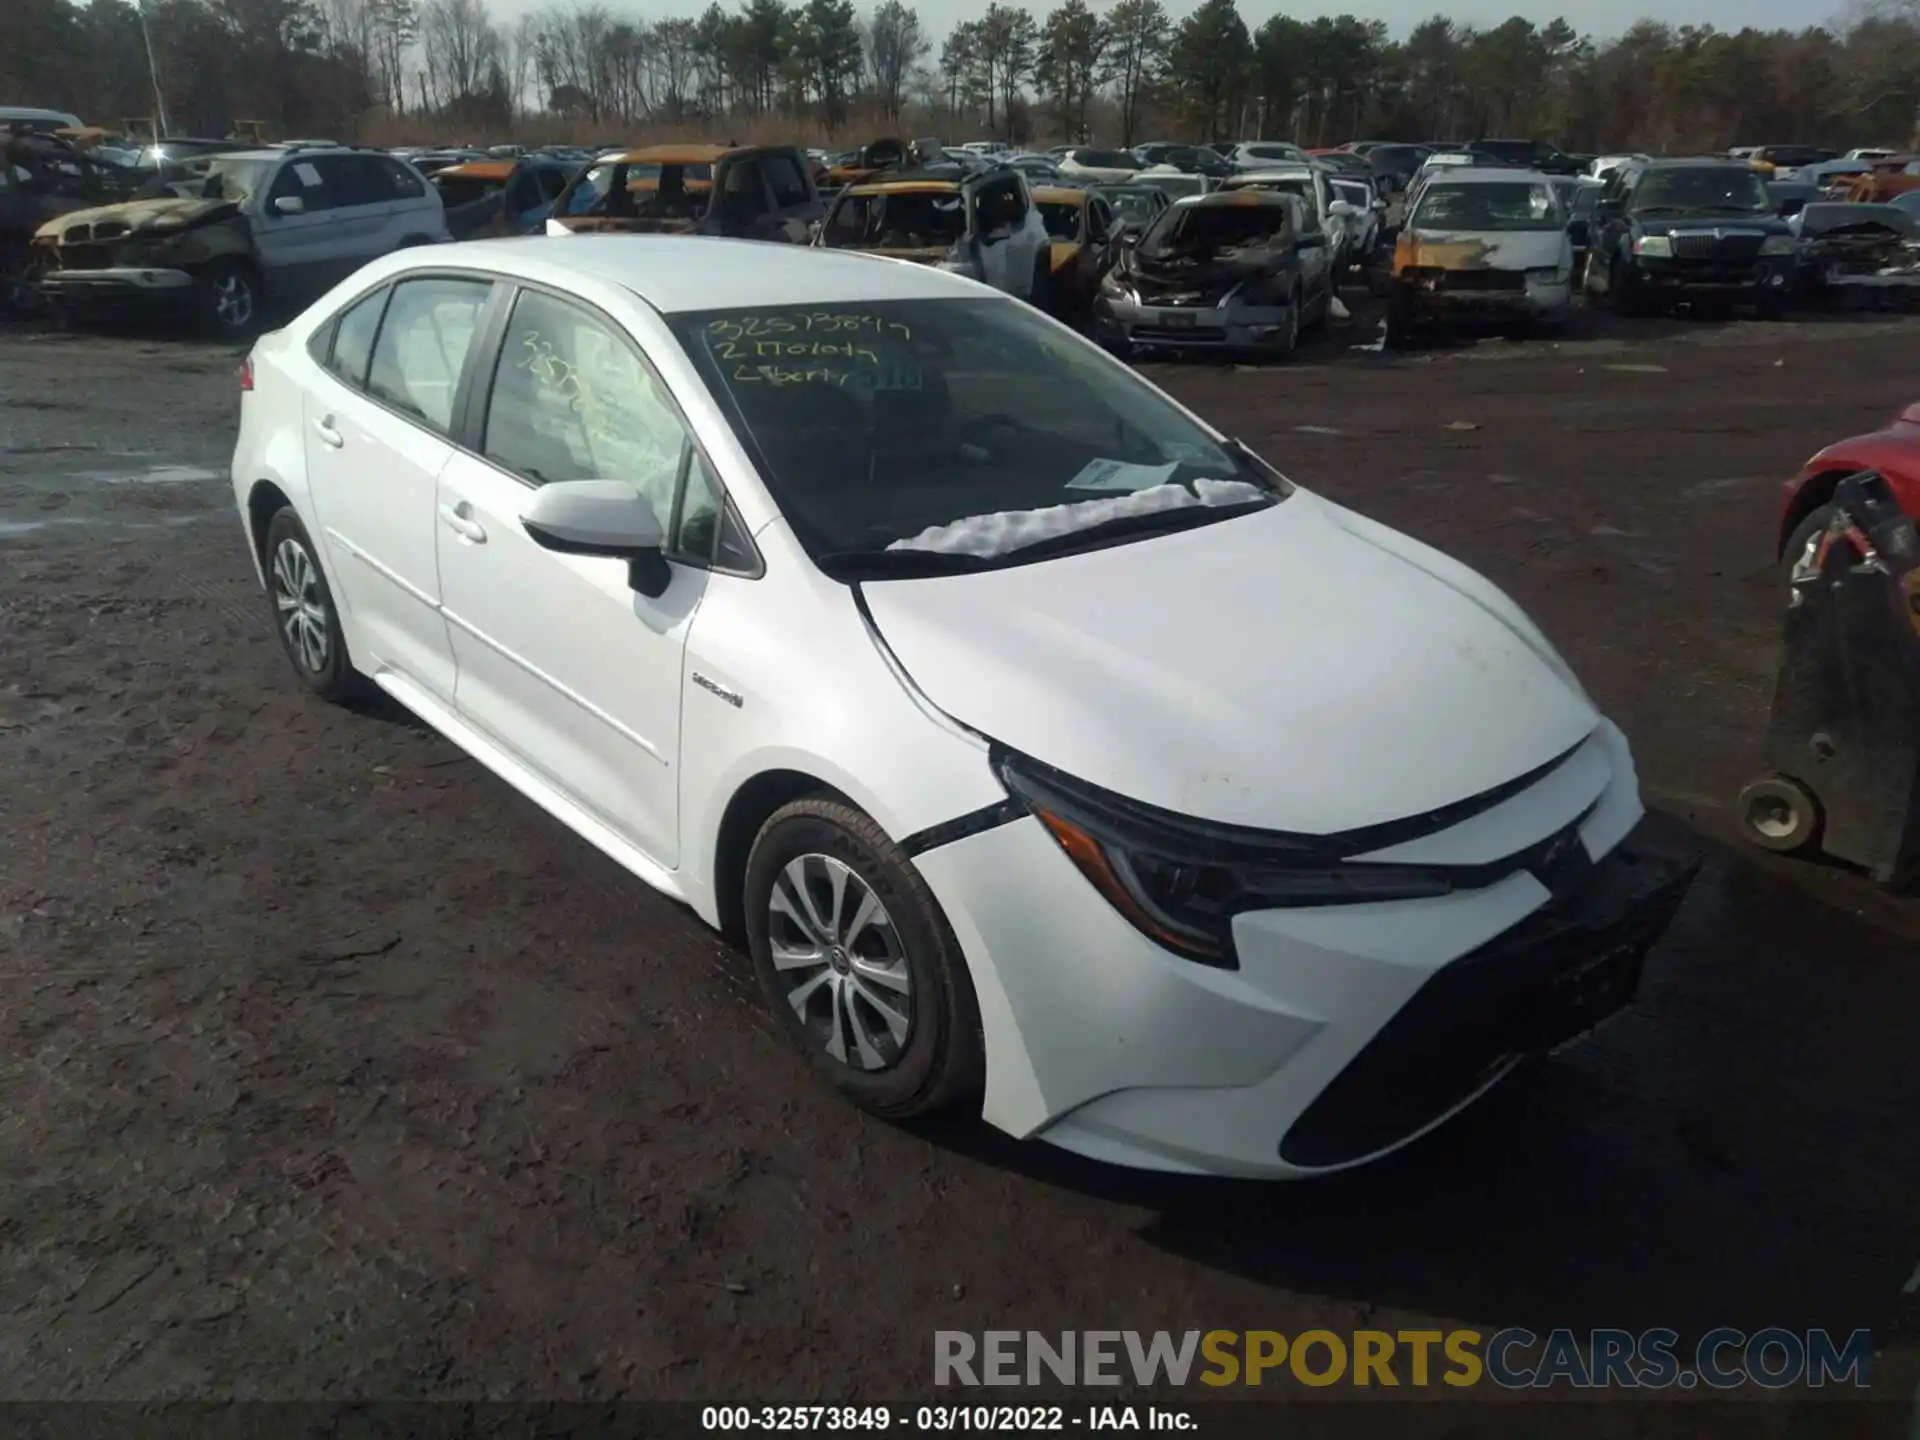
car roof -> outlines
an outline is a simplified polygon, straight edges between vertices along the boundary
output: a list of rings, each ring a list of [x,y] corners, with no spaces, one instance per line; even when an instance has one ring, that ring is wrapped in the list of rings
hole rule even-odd
[[[957,194],[965,183],[958,177],[947,179],[922,177],[915,179],[894,179],[861,183],[847,187],[844,193],[857,196],[897,194]]]
[[[1288,197],[1257,188],[1218,189],[1201,195],[1184,197],[1174,200],[1169,208],[1229,208],[1286,207]]]
[[[410,263],[395,270],[460,266],[517,276],[565,289],[571,277],[585,277],[629,290],[662,314],[773,305],[867,303],[891,300],[980,297],[982,287],[932,267],[824,248],[693,236],[584,234],[490,239],[424,247],[406,253]]]
[[[1030,191],[1036,203],[1067,204],[1083,208],[1090,200],[1091,192],[1087,189],[1076,187],[1054,186],[1041,186]]]
[[[441,169],[433,178],[471,178],[485,180],[506,180],[516,167],[516,162],[511,160],[489,160],[463,163]]]
[[[1460,167],[1450,169],[1446,175],[1444,184],[1452,185],[1461,184],[1534,182],[1551,185],[1555,178],[1542,172],[1510,167]]]
[[[718,145],[668,144],[632,149],[604,159],[610,159],[616,163],[679,164],[711,163],[737,147]]]

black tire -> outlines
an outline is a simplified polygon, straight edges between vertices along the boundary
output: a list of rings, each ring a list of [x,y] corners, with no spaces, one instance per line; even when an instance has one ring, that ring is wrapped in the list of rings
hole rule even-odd
[[[1043,255],[1035,265],[1028,302],[1035,308],[1049,314],[1053,313],[1055,297],[1052,273],[1048,258]]]
[[[209,263],[195,278],[195,306],[200,330],[209,338],[221,340],[239,340],[249,337],[261,323],[265,300],[264,290],[257,272],[245,262],[229,257],[222,257]]]
[[[1656,307],[1643,288],[1633,276],[1631,268],[1617,258],[1611,264],[1607,294],[1611,309],[1620,316],[1631,318],[1643,318],[1653,314]]]
[[[1807,852],[1817,843],[1823,817],[1818,800],[1803,784],[1784,775],[1772,775],[1752,782],[1743,789],[1739,798],[1739,814],[1742,831],[1750,842],[1773,853],[1788,854]]]
[[[1780,563],[1783,573],[1789,575],[1808,548],[1830,526],[1834,507],[1829,503],[1817,507],[1800,520],[1787,539],[1782,549]]]
[[[314,545],[292,506],[284,506],[269,520],[262,552],[267,598],[277,638],[304,687],[329,703],[347,704],[363,696],[368,683],[354,668],[339,621],[337,609]],[[298,622],[288,601],[294,598],[318,610],[317,625]],[[299,557],[304,557],[306,569],[302,571]]]
[[[1382,340],[1383,349],[1389,351],[1405,349],[1408,345],[1412,326],[1411,308],[1404,294],[1396,287],[1390,293],[1387,302]]]
[[[984,1087],[984,1046],[978,1007],[965,959],[930,890],[904,854],[866,814],[837,797],[818,795],[790,803],[770,817],[754,842],[746,867],[743,901],[748,943],[764,990],[782,1028],[827,1083],[870,1114],[896,1120],[930,1114],[978,1097]],[[888,924],[870,924],[852,936],[848,949],[816,945],[806,929],[775,910],[776,884],[790,896],[795,866],[816,904],[832,909],[826,884],[829,860],[845,867],[880,904]],[[899,1040],[866,996],[897,997],[899,992],[872,979],[881,957],[895,962],[909,978],[909,988],[897,1013],[911,1016]],[[773,953],[775,942],[837,952],[831,963],[777,969]],[[836,1024],[850,1060],[836,1057],[829,1048]],[[848,915],[831,916],[837,940],[851,928]],[[805,989],[801,1013],[790,998],[797,987]],[[845,894],[851,911],[855,892],[849,882]],[[885,947],[888,932],[898,960]]]
[[[1757,317],[1763,321],[1773,323],[1784,322],[1788,317],[1788,297],[1783,294],[1766,294],[1756,304]]]

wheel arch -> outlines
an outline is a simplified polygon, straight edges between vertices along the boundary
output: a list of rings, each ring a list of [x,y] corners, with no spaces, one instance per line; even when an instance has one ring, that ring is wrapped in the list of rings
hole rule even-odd
[[[1863,467],[1841,463],[1814,471],[1803,480],[1782,515],[1776,541],[1776,558],[1784,558],[1788,542],[1799,527],[1814,511],[1831,502],[1840,480],[1861,472]]]
[[[710,874],[717,928],[730,939],[738,941],[745,936],[743,889],[749,853],[766,820],[782,807],[808,795],[829,796],[863,809],[840,789],[816,774],[793,768],[774,768],[760,771],[744,780],[730,796],[715,833]]]
[[[250,548],[256,563],[264,576],[266,562],[265,549],[267,530],[273,516],[282,508],[293,505],[291,497],[273,480],[261,479],[254,482],[247,494],[246,510]]]

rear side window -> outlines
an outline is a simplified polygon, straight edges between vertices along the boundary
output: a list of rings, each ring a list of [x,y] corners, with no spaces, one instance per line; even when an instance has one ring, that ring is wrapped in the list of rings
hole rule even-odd
[[[431,276],[394,285],[386,316],[373,349],[367,384],[368,394],[444,433],[450,432],[454,401],[465,360],[492,285],[484,280]]]
[[[410,167],[394,159],[378,156],[374,162],[385,174],[393,194],[401,198],[417,198],[425,194],[425,185],[420,175]]]
[[[390,292],[384,287],[349,307],[339,318],[330,355],[324,365],[344,382],[358,389],[365,387],[375,340]]]

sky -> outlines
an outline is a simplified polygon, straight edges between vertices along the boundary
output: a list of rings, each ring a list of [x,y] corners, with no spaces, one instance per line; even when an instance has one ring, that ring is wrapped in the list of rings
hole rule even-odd
[[[1805,0],[1559,0],[1536,10],[1515,0],[1457,0],[1452,5],[1430,0],[1351,0],[1345,4],[1296,0],[1283,6],[1274,0],[1241,0],[1240,13],[1251,29],[1281,10],[1300,19],[1343,13],[1384,21],[1396,38],[1437,12],[1459,21],[1489,28],[1517,13],[1541,25],[1560,14],[1579,32],[1603,39],[1619,34],[1639,19],[1653,16],[1673,25],[1706,24],[1735,31],[1743,27],[1800,29],[1824,22],[1833,5]],[[916,8],[934,37],[943,37],[957,23],[984,14],[987,0],[918,0]],[[611,11],[653,19],[700,12],[707,0],[602,0]],[[510,21],[522,13],[549,8],[550,0],[489,0],[494,16]],[[1198,0],[1166,0],[1168,11],[1176,20],[1193,9]],[[1029,8],[1043,16],[1058,0],[1030,0]],[[870,11],[875,0],[854,0],[857,10]],[[1109,9],[1112,0],[1090,0],[1096,10]]]

